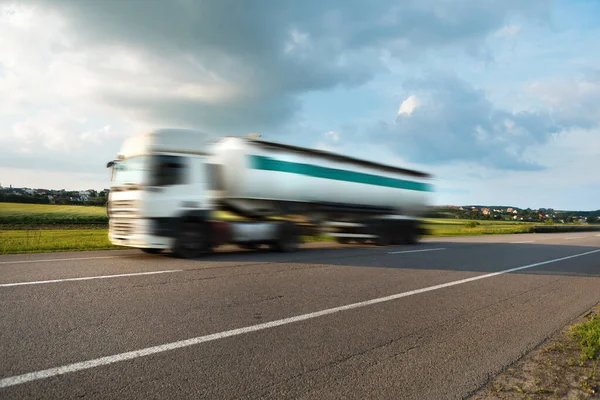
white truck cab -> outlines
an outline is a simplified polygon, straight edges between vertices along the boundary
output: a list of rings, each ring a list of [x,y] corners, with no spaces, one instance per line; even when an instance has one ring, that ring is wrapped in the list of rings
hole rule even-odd
[[[147,252],[155,253],[174,247],[178,222],[184,215],[197,216],[209,213],[208,188],[209,179],[206,161],[211,137],[204,132],[178,129],[162,129],[131,137],[124,142],[117,158],[108,165],[112,170],[107,210],[109,217],[109,239],[113,244],[139,248]]]

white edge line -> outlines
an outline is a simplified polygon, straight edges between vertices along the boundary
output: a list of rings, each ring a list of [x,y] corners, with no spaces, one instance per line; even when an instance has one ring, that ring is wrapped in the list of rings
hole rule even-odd
[[[446,283],[415,290],[333,308],[259,324],[170,343],[85,361],[48,369],[0,379],[0,388],[3,388],[60,375],[106,365],[118,362],[190,346],[225,338],[257,331],[311,319],[344,311],[390,301],[405,297],[449,287],[526,269],[575,258],[600,252],[600,249],[514,268]]]
[[[566,237],[562,239],[569,240],[578,239],[585,238],[581,236],[576,236],[578,237]]]
[[[511,242],[511,244],[517,244],[528,243],[532,243],[535,241],[518,241],[516,242]]]
[[[46,259],[30,260],[8,261],[4,261],[0,262],[0,265],[9,264],[13,264],[36,263],[49,262],[72,261],[90,260],[99,259],[108,259],[121,258],[128,257],[128,255],[123,255],[119,256],[110,256],[88,257],[71,258],[53,259]]]
[[[425,252],[434,251],[445,250],[445,248],[434,248],[432,249],[411,250],[403,251],[388,252],[388,254],[399,254],[408,253]]]
[[[181,272],[184,270],[165,270],[161,271],[157,271],[137,273],[119,274],[113,275],[95,276],[87,277],[71,278],[51,280],[39,281],[21,282],[0,284],[0,287],[9,287],[40,284],[57,283],[75,281],[80,281],[98,279],[102,279],[122,277],[149,275],[169,273],[176,272]]]

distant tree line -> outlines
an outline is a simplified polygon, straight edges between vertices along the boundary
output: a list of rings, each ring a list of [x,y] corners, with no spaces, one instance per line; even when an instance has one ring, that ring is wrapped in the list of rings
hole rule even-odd
[[[489,220],[535,222],[542,222],[550,224],[561,222],[568,223],[579,223],[582,219],[591,224],[600,223],[600,210],[583,212],[584,211],[569,211],[557,212],[552,209],[544,209],[534,210],[529,208],[525,209],[517,209],[517,213],[505,211],[507,207],[484,207],[482,206],[475,209],[468,207],[462,209],[454,208],[435,207],[429,210],[425,216],[427,218],[446,218],[476,220]],[[483,208],[491,210],[486,214],[482,213]],[[494,209],[499,210],[503,211],[494,211]]]
[[[49,204],[50,202],[47,196],[27,196],[12,194],[6,194],[0,193],[0,202],[26,203],[29,204]]]
[[[107,201],[107,197],[104,192],[100,192],[97,197],[89,197],[87,201],[71,199],[70,197],[76,197],[74,196],[56,197],[53,201],[49,199],[47,195],[33,194],[35,195],[19,195],[12,193],[0,193],[0,202],[22,203],[29,204],[48,204],[71,205],[103,206],[105,206]]]

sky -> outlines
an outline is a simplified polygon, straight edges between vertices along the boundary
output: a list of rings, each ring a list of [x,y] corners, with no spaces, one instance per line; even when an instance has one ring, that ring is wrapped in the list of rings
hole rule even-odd
[[[600,208],[600,0],[527,1],[507,0],[321,0],[317,1],[161,0],[94,1],[90,0],[0,0],[0,185],[74,189],[101,189],[109,187],[107,161],[114,159],[124,138],[155,128],[193,128],[218,136],[260,133],[263,139],[328,150],[379,162],[426,171],[433,175],[433,205],[487,204],[519,207],[592,210]]]

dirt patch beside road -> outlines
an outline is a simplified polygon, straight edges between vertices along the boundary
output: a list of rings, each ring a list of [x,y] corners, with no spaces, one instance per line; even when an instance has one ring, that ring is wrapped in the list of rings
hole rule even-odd
[[[591,399],[600,398],[600,307],[597,307],[579,319],[575,325],[566,327],[535,350],[494,378],[485,386],[473,395],[470,399]]]

